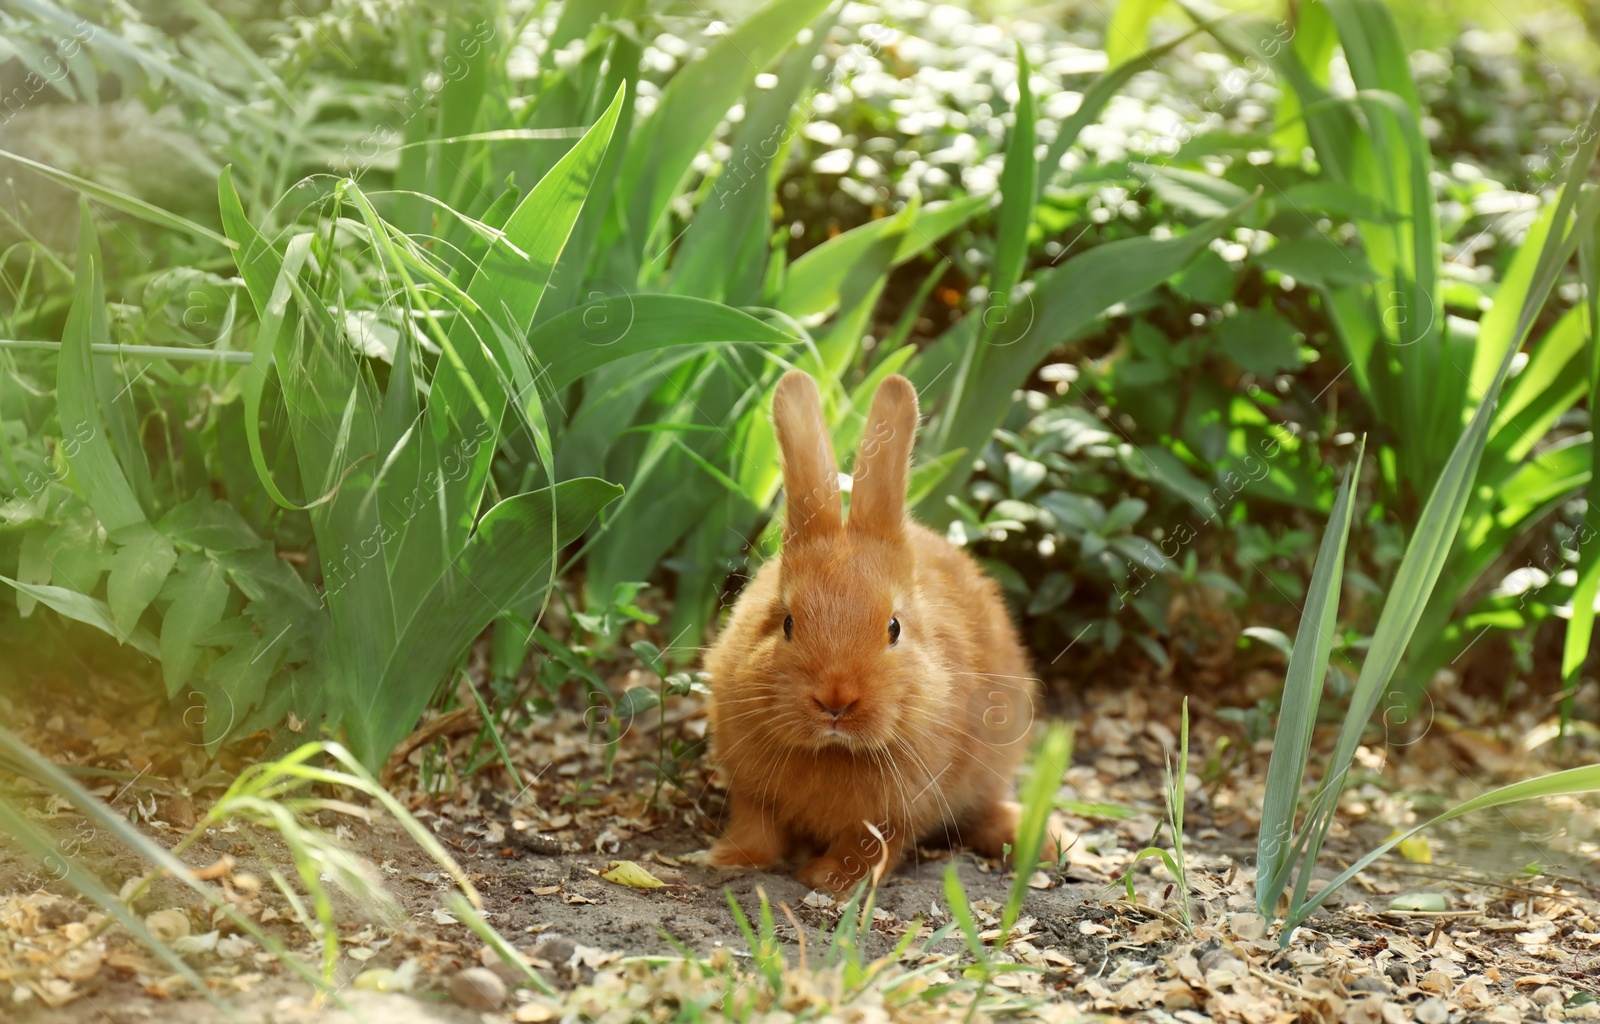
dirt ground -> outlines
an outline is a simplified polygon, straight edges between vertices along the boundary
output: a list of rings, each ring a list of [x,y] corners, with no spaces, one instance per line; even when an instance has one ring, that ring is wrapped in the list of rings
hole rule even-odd
[[[1121,880],[1159,823],[1163,757],[1174,745],[1180,692],[1156,681],[1148,688],[1075,690],[1050,709],[1075,721],[1078,745],[1057,803],[1075,841],[1063,866],[1034,875],[1016,934],[995,957],[1035,968],[1000,978],[1015,1011],[1042,1019],[1422,1021],[1600,1019],[1600,815],[1594,802],[1562,801],[1459,823],[1363,874],[1281,948],[1272,923],[1254,913],[1254,845],[1265,763],[1214,710],[1247,702],[1248,692],[1194,699],[1186,848],[1194,931],[1186,932],[1171,878],[1150,859],[1133,866],[1137,903],[1129,903]],[[451,770],[483,756],[470,715],[440,724],[389,775],[390,786],[464,869],[481,895],[486,917],[559,994],[512,991],[487,1019],[628,1019],[629,1006],[665,1005],[654,989],[666,957],[748,957],[725,894],[754,919],[766,894],[790,963],[802,957],[794,915],[815,961],[841,912],[785,874],[708,868],[696,857],[718,833],[724,793],[703,763],[683,764],[651,803],[662,736],[653,711],[622,735],[608,781],[605,744],[593,741],[576,711],[559,711],[507,735],[521,790],[497,764],[463,780]],[[176,910],[192,935],[216,939],[189,957],[236,1019],[253,1022],[482,1019],[450,994],[459,971],[488,964],[505,982],[516,979],[446,904],[452,881],[391,819],[322,811],[313,819],[370,866],[399,901],[400,917],[386,921],[352,898],[339,905],[338,997],[329,1004],[226,922],[218,926],[176,880],[159,879],[135,907],[145,916]],[[157,1020],[201,1024],[228,1019],[115,929],[90,937],[98,918],[41,865],[0,841],[0,1004],[5,1019],[70,1024]],[[68,708],[0,701],[5,718],[54,760],[128,770],[136,778],[84,780],[169,847],[194,826],[229,777],[196,748],[170,742],[170,723],[88,698]],[[1455,719],[1388,749],[1363,750],[1364,774],[1352,787],[1324,863],[1336,869],[1402,826],[1492,783],[1549,766],[1517,744],[1535,725],[1486,715],[1482,728]],[[886,955],[907,930],[950,922],[943,873],[952,858],[989,942],[1012,876],[998,865],[959,851],[927,849],[882,884],[864,944],[868,958]],[[314,963],[320,949],[267,878],[290,863],[286,846],[265,828],[235,824],[209,830],[184,857],[292,949]],[[91,862],[113,891],[145,867],[65,807],[23,783],[33,816]],[[668,738],[692,744],[705,729],[697,697],[670,702]],[[634,862],[665,884],[636,889],[601,877],[618,861]],[[928,965],[966,956],[958,937],[907,955]],[[409,971],[408,995],[368,990],[379,969]],[[1394,911],[1394,897],[1436,894],[1444,910]],[[1561,757],[1594,759],[1580,739]]]

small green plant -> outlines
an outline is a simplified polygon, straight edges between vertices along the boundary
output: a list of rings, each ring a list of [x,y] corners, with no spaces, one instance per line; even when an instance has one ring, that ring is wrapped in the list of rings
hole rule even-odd
[[[729,910],[750,954],[748,964],[721,949],[708,958],[694,953],[663,932],[663,936],[681,951],[679,956],[630,957],[622,963],[647,968],[630,989],[631,998],[643,997],[653,1007],[667,1006],[676,1010],[674,1020],[693,1021],[711,1018],[736,1021],[759,1020],[770,1012],[788,1009],[802,1002],[818,1015],[833,1013],[846,1016],[871,993],[875,1004],[913,1020],[936,1012],[940,1003],[971,986],[964,979],[950,986],[935,984],[930,976],[952,965],[956,957],[930,952],[956,928],[953,923],[931,932],[916,918],[888,954],[868,961],[861,935],[873,926],[874,902],[871,889],[860,890],[838,910],[837,924],[820,936],[821,958],[812,963],[805,929],[786,905],[780,908],[793,928],[798,945],[798,964],[788,964],[771,901],[759,887],[754,922],[730,891],[726,894]],[[920,963],[913,969],[903,965],[910,958]]]
[[[664,783],[680,789],[684,766],[693,763],[703,751],[703,743],[687,744],[678,739],[669,740],[666,715],[668,697],[686,697],[695,692],[697,684],[694,674],[687,672],[672,673],[667,670],[666,655],[648,640],[635,642],[631,647],[639,659],[658,679],[658,687],[652,694],[658,712],[657,729],[657,757],[654,766],[656,777],[650,800],[652,806],[656,803]],[[635,714],[649,708],[643,699],[631,702]],[[623,697],[627,698],[637,691],[631,690]],[[703,682],[700,686],[701,693],[705,690]]]
[[[1177,893],[1180,919],[1186,931],[1193,934],[1193,927],[1183,834],[1186,793],[1189,731],[1188,701],[1186,696],[1183,701],[1179,748],[1176,754],[1170,754],[1165,769],[1165,825],[1172,837],[1172,851],[1156,846],[1160,833],[1159,824],[1150,844],[1136,855],[1123,876],[1123,881],[1128,902],[1138,903],[1133,878],[1135,865],[1146,859],[1159,859],[1166,868]]]

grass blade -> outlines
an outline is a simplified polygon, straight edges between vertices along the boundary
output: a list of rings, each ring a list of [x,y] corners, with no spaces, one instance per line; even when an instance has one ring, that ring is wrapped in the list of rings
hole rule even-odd
[[[1035,103],[1031,88],[1031,68],[1020,41],[1017,45],[1017,83],[1020,96],[1014,109],[1015,121],[1006,151],[1006,158],[1000,183],[1001,196],[995,252],[995,263],[989,286],[993,292],[1003,296],[1009,295],[1020,278],[1027,255],[1028,233],[1032,223],[1038,188],[1039,167],[1034,155],[1037,133]]]
[[[1018,825],[1012,857],[1015,874],[1003,910],[996,948],[1004,948],[1012,927],[1019,917],[1032,875],[1044,845],[1057,792],[1070,763],[1073,740],[1071,730],[1059,723],[1052,723],[1032,768],[1032,774],[1022,795],[1023,811]]]
[[[811,249],[788,267],[783,288],[775,304],[776,308],[797,319],[830,312],[837,308],[850,270],[884,234],[896,230],[895,217],[883,217],[855,227]],[[924,252],[968,220],[989,203],[989,196],[966,196],[956,200],[931,203],[916,211],[914,221],[904,232],[890,262],[890,267],[896,267]]]
[[[116,626],[109,605],[98,599],[63,587],[25,583],[0,575],[0,580],[26,596],[51,608],[65,617],[93,626],[151,658],[159,657],[159,646],[155,638],[144,627],[137,627],[130,632],[124,632]]]
[[[1311,741],[1329,663],[1353,505],[1354,486],[1358,479],[1365,445],[1364,439],[1340,486],[1319,549],[1286,673],[1280,712],[1267,773],[1258,839],[1257,903],[1263,914],[1269,917],[1289,878],[1294,821],[1309,756]]]
[[[162,209],[138,198],[0,148],[0,157],[14,161],[57,183],[80,193],[83,197],[97,201],[152,224],[211,241],[232,249],[236,245],[223,235],[187,219]]]
[[[147,521],[107,436],[95,389],[92,344],[106,344],[109,335],[101,255],[88,202],[81,200],[76,278],[73,301],[63,332],[62,347],[57,372],[58,413],[62,426],[76,437],[87,437],[81,444],[64,445],[62,450],[90,505],[108,533],[115,537],[121,530]]]
[[[1137,55],[1147,45],[1150,25],[1155,16],[1165,4],[1167,0],[1119,0],[1107,28],[1104,45],[1108,63],[1114,66],[1124,63]]]
[[[1293,931],[1324,900],[1387,852],[1413,836],[1431,827],[1475,811],[1496,808],[1523,801],[1600,791],[1600,765],[1588,765],[1517,782],[1483,793],[1391,838],[1354,863],[1296,909],[1285,921],[1281,941],[1286,945]]]
[[[1571,610],[1563,643],[1561,724],[1564,731],[1570,720],[1581,671],[1589,656],[1595,618],[1595,603],[1600,591],[1600,437],[1590,441],[1590,481],[1578,542],[1577,578],[1570,598]],[[1600,400],[1600,255],[1595,232],[1588,232],[1581,238],[1579,248],[1581,275],[1586,291],[1584,308],[1586,333],[1587,392],[1592,422]],[[1596,431],[1591,421],[1591,434]]]
[[[564,312],[538,326],[528,336],[528,347],[534,358],[542,364],[541,388],[556,393],[593,370],[624,357],[668,347],[688,344],[745,343],[768,345],[793,345],[799,339],[742,311],[700,298],[659,293],[612,297]]]
[[[1454,542],[1474,483],[1497,400],[1520,345],[1554,281],[1582,235],[1591,229],[1600,206],[1600,191],[1594,191],[1572,214],[1572,231],[1551,230],[1514,333],[1497,373],[1441,472],[1425,506],[1388,595],[1364,661],[1316,805],[1307,821],[1308,843],[1292,906],[1297,909],[1304,904],[1314,865],[1331,824],[1360,738],[1410,641]],[[1574,163],[1560,198],[1554,224],[1564,230],[1598,140],[1593,133]]]

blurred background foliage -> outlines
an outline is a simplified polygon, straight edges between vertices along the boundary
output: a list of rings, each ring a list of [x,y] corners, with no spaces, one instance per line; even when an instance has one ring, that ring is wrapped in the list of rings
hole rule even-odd
[[[15,582],[0,619],[1,685],[91,666],[149,676],[168,700],[211,705],[203,739],[213,744],[281,721],[341,723],[374,766],[429,703],[460,699],[448,685],[486,628],[473,669],[508,715],[531,714],[574,687],[638,713],[647,698],[613,694],[594,666],[633,622],[655,622],[672,669],[690,665],[704,633],[770,544],[776,469],[766,398],[785,365],[820,374],[839,451],[852,449],[862,400],[885,373],[905,369],[933,413],[918,460],[919,513],[979,554],[1006,590],[1049,680],[1136,666],[1182,678],[1251,662],[1293,630],[1340,474],[1367,436],[1339,646],[1362,646],[1436,474],[1477,400],[1466,387],[1499,361],[1543,235],[1540,217],[1598,89],[1593,4],[1440,6],[1122,4],[1110,20],[1095,4],[682,4],[644,0],[472,4],[15,0],[0,12],[0,149],[8,152],[0,218],[0,574]],[[1415,700],[1442,667],[1509,700],[1557,696],[1592,720],[1598,692],[1569,649],[1592,469],[1588,362],[1594,348],[1574,260],[1536,321],[1465,522],[1401,678]],[[583,477],[622,484],[621,497],[587,491],[568,520],[556,497]],[[532,284],[493,254],[532,246],[547,263]],[[431,632],[407,633],[464,602],[456,572],[487,598]],[[519,575],[488,597],[474,568],[499,561]],[[1351,58],[1354,31],[1391,46],[1381,62]],[[372,509],[425,489],[397,522]],[[117,352],[92,345],[163,346],[178,353]],[[406,696],[375,722],[377,694]]]

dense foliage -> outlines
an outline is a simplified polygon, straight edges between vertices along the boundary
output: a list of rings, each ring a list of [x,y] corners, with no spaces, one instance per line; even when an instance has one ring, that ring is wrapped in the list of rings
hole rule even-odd
[[[17,602],[0,620],[6,643],[61,650],[94,626],[159,663],[169,697],[204,701],[210,743],[281,720],[339,725],[374,765],[453,676],[474,638],[493,623],[495,676],[514,680],[531,644],[544,651],[534,684],[499,693],[520,702],[571,683],[612,699],[540,622],[554,600],[597,622],[652,582],[672,594],[669,660],[693,649],[728,591],[766,551],[778,476],[765,402],[778,372],[796,364],[821,376],[838,450],[852,449],[862,397],[889,371],[909,372],[933,411],[914,488],[922,516],[976,549],[1013,596],[1039,653],[1073,665],[1132,648],[1164,667],[1235,641],[1242,623],[1288,628],[1306,592],[1312,546],[1358,438],[1368,436],[1367,511],[1344,643],[1361,644],[1433,483],[1508,341],[1551,216],[1537,194],[1561,168],[1588,96],[1546,65],[1468,33],[1448,50],[1404,55],[1388,16],[1372,2],[1305,5],[1286,21],[1198,17],[1179,34],[1122,13],[1108,53],[1095,21],[988,23],[952,6],[773,3],[731,27],[664,5],[616,16],[602,5],[335,3],[316,9],[117,4],[95,11],[23,0],[4,13],[14,190],[8,211],[0,416],[6,513],[0,557]],[[1571,266],[1519,366],[1406,672],[1413,693],[1488,626],[1528,638],[1573,596],[1589,476],[1585,318]],[[1550,117],[1528,120],[1481,99],[1490,78]],[[1569,644],[1563,678],[1575,686],[1586,646]],[[1358,34],[1379,42],[1371,61],[1339,45]]]

